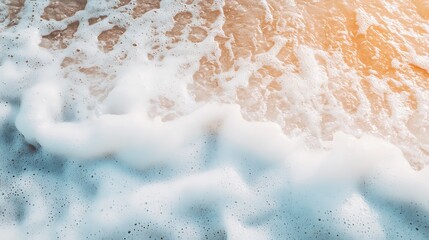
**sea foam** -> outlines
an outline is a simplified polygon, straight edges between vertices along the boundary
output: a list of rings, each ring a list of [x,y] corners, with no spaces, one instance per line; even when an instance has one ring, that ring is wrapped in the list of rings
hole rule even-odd
[[[427,143],[427,90],[418,80],[428,68],[426,58],[416,46],[389,62],[389,68],[404,68],[399,75],[415,70],[413,90],[396,91],[389,77],[380,77],[385,68],[361,58],[363,65],[350,66],[342,52],[298,41],[299,32],[314,23],[307,15],[321,2],[273,1],[105,1],[26,1],[24,5],[0,4],[0,8],[10,8],[0,12],[0,193],[0,237],[7,239],[371,239],[429,239],[429,190],[425,187],[429,179],[429,170],[424,167]],[[362,37],[371,34],[388,21],[361,6],[360,10],[341,9],[354,14],[359,26],[348,34]],[[394,0],[392,4],[375,1],[392,9],[400,3]],[[422,20],[418,12],[403,15]],[[375,58],[384,57],[385,49],[379,49]],[[417,106],[407,101],[409,95],[414,96]],[[381,105],[377,96],[388,95]],[[370,83],[371,93],[360,81]],[[3,13],[17,10],[17,16]],[[406,28],[401,22],[395,22],[398,28]],[[353,80],[337,83],[338,78]]]

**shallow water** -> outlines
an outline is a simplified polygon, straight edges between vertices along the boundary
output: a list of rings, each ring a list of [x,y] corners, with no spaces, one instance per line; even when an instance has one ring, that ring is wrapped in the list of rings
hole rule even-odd
[[[403,1],[356,1],[233,0],[229,1],[203,0],[164,1],[154,0],[72,0],[52,1],[8,0],[0,2],[0,186],[0,234],[8,239],[201,239],[427,239],[429,234],[429,192],[425,187],[429,177],[426,166],[429,160],[429,2],[425,0]]]

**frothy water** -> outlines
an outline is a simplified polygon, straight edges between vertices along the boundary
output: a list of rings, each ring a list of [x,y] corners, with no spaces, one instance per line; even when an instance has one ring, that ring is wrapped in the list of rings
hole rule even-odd
[[[54,1],[9,0],[0,2],[0,234],[3,239],[429,239],[429,170],[425,167],[429,159],[429,2],[425,0],[403,1],[357,1],[185,0],[180,1],[154,0],[70,0]]]

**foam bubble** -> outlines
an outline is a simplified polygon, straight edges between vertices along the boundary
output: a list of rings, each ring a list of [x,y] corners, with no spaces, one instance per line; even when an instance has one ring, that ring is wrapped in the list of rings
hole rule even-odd
[[[359,26],[358,33],[361,34],[366,34],[369,27],[373,25],[377,25],[377,22],[375,18],[369,15],[362,9],[357,9],[356,12],[356,19]]]

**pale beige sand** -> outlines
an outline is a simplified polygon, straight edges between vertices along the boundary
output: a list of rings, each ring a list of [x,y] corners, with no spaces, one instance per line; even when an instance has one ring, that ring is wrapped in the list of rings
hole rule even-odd
[[[267,0],[267,6],[252,0],[226,0],[222,9],[212,9],[213,0],[195,1],[202,8],[199,16],[202,20],[200,25],[191,24],[193,13],[180,11],[173,19],[175,26],[165,34],[171,38],[171,45],[181,41],[201,42],[206,38],[216,20],[221,17],[225,19],[222,29],[225,34],[215,37],[221,54],[215,58],[201,57],[199,69],[194,74],[194,83],[188,87],[196,101],[209,101],[214,99],[226,102],[236,102],[241,106],[246,117],[253,120],[267,120],[277,122],[282,126],[285,132],[291,134],[300,128],[315,139],[330,139],[335,131],[355,128],[386,139],[394,143],[416,146],[405,153],[416,166],[420,166],[429,153],[419,145],[428,144],[426,137],[421,134],[421,105],[427,104],[419,100],[418,93],[429,91],[429,70],[423,65],[413,60],[417,56],[428,59],[429,35],[427,22],[429,18],[429,0],[402,1],[396,0],[387,4],[383,1],[355,0],[346,4],[342,1],[321,1],[312,3],[306,0],[289,1],[285,0]],[[320,113],[316,122],[309,121],[304,111],[295,110],[298,103],[285,97],[289,71],[281,67],[286,65],[299,75],[301,64],[296,51],[303,45],[324,51],[330,60],[320,58],[316,59],[320,67],[329,76],[325,92],[306,102],[301,108],[312,108]],[[259,54],[269,52],[273,47],[277,36],[285,37],[288,41],[278,51],[275,57],[276,64],[264,65],[250,77],[249,86],[236,88],[234,97],[226,96],[221,80],[223,73],[238,70],[238,60],[248,58],[252,60]],[[45,9],[42,18],[46,20],[63,20],[86,8],[87,0],[52,1]],[[64,29],[54,31],[43,37],[42,46],[51,50],[67,48],[79,26],[79,22],[73,22]],[[134,18],[139,18],[149,11],[160,8],[160,0],[137,0],[134,6],[130,0],[121,0],[115,8],[128,13]],[[127,28],[115,26],[98,34],[99,46],[104,52],[112,51]],[[405,96],[400,110],[413,113],[408,119],[393,123],[388,121],[394,114],[396,104],[391,98],[399,95]],[[10,27],[17,23],[24,0],[8,0]],[[115,77],[106,75],[98,66],[78,68],[81,72],[102,79]],[[163,97],[152,101],[161,108],[174,108],[174,101]],[[336,106],[349,115],[348,122],[329,111]],[[79,64],[79,58],[71,56],[64,59],[63,67]],[[358,19],[370,15],[375,22],[363,28]],[[388,92],[380,93],[375,90],[378,80],[388,87]],[[91,25],[101,21],[107,16],[99,16],[87,20]],[[149,55],[149,59],[162,62],[162,56]],[[339,105],[331,106],[327,95],[332,96]],[[363,102],[369,103],[365,113],[361,113]],[[95,87],[94,94],[107,94]],[[266,8],[272,13],[271,19],[267,19]],[[194,0],[186,0],[182,4],[193,4]],[[398,131],[397,124],[405,125]],[[318,146],[318,140],[309,143]],[[154,45],[153,49],[158,50],[159,46]],[[403,133],[404,128],[409,132]]]

